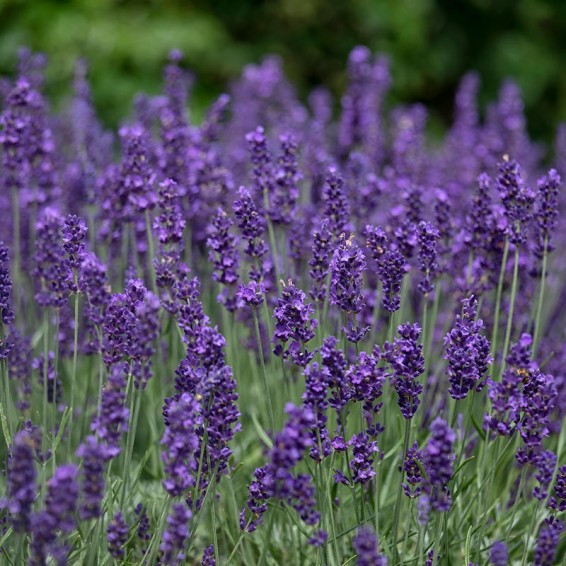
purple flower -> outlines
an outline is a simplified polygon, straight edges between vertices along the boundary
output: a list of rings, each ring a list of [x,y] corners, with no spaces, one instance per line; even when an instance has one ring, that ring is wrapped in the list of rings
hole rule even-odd
[[[319,548],[325,545],[328,539],[328,533],[323,530],[318,530],[308,539],[307,543],[315,548]]]
[[[452,501],[448,484],[451,479],[454,472],[453,465],[455,458],[453,454],[453,449],[456,438],[456,434],[443,419],[437,417],[431,425],[431,437],[424,451],[424,459],[425,469],[427,473],[427,482],[426,486],[427,492],[431,500],[431,505],[433,509],[442,512],[448,511],[451,507]]]
[[[8,252],[8,248],[0,240],[0,324],[9,325],[14,321],[14,314],[11,307],[11,303],[12,281],[10,273],[10,268]],[[3,352],[1,341],[0,343],[0,352]]]
[[[128,431],[128,427],[129,409],[125,406],[126,402],[126,383],[125,374],[128,371],[127,364],[118,364],[112,368],[102,392],[101,402],[98,414],[93,421],[91,429],[97,436],[101,440],[106,443],[111,452],[113,458],[120,453],[120,439],[122,434]]]
[[[312,359],[315,352],[310,352],[304,347],[315,335],[315,330],[318,324],[316,319],[310,320],[315,308],[310,304],[305,304],[305,294],[289,281],[287,285],[282,281],[282,295],[277,301],[277,305],[274,310],[274,316],[276,322],[273,340],[275,345],[274,353],[284,359],[290,357],[296,365],[304,368]],[[285,349],[286,344],[290,341],[289,346]]]
[[[323,202],[323,207],[322,218],[329,220],[329,230],[335,234],[341,234],[348,226],[350,219],[350,207],[348,199],[344,189],[344,183],[342,178],[335,167],[331,166],[328,171],[322,194]]]
[[[149,518],[146,511],[143,505],[139,503],[134,510],[134,512],[137,517],[138,525],[136,534],[138,539],[142,541],[147,541],[151,539]]]
[[[496,180],[498,188],[504,207],[504,211],[507,222],[506,233],[509,238],[510,242],[517,245],[522,244],[526,241],[526,231],[529,223],[532,217],[532,208],[535,198],[534,192],[528,187],[525,184],[521,174],[521,169],[516,161],[503,158],[505,159],[499,164],[499,174]]]
[[[34,276],[40,284],[40,288],[36,293],[36,299],[41,306],[59,308],[63,306],[67,300],[69,293],[70,265],[65,255],[65,251],[62,244],[61,233],[63,222],[58,213],[53,208],[46,208],[36,224],[36,244],[34,256],[35,265]]]
[[[199,446],[199,439],[196,430],[202,424],[201,409],[199,404],[191,394],[183,393],[178,400],[173,401],[167,408],[167,425],[161,442],[165,449],[162,454],[165,470],[166,478],[163,482],[164,487],[169,494],[174,497],[182,495],[194,484],[194,454]]]
[[[369,436],[364,431],[353,436],[347,444],[352,447],[353,457],[349,463],[352,474],[353,483],[360,483],[364,485],[368,483],[375,475],[373,454],[378,452],[377,443],[371,440]]]
[[[305,391],[302,397],[304,406],[312,410],[315,420],[315,425],[311,433],[311,437],[313,441],[313,445],[310,452],[311,458],[320,461],[325,457],[329,455],[331,451],[328,439],[328,432],[326,427],[327,419],[326,411],[328,407],[328,402],[327,398],[331,377],[327,368],[314,362],[304,370],[305,384]]]
[[[553,490],[553,494],[549,502],[549,507],[556,511],[566,511],[566,465],[559,468],[557,473]]]
[[[127,543],[129,530],[123,515],[121,512],[117,512],[112,520],[108,523],[107,532],[108,549],[110,554],[115,560],[119,560],[124,557],[125,553],[123,546]]]
[[[333,251],[333,235],[330,229],[330,220],[325,218],[313,232],[312,257],[309,261],[310,268],[309,273],[314,282],[313,286],[310,291],[310,295],[313,300],[320,302],[325,300],[327,293],[327,279],[329,271],[331,258]]]
[[[79,510],[79,514],[82,520],[97,519],[101,514],[101,505],[104,493],[105,485],[104,474],[105,468],[105,464],[112,456],[112,452],[104,444],[100,444],[94,436],[88,436],[76,451],[76,455],[83,460],[81,471],[81,501]]]
[[[334,336],[330,336],[324,339],[321,351],[322,363],[330,375],[330,382],[329,382],[331,393],[329,401],[330,406],[336,410],[338,419],[339,426],[341,422],[341,412],[351,398],[351,392],[348,381],[346,377],[347,363],[343,351],[337,348],[337,340]]]
[[[159,300],[155,295],[146,289],[141,280],[131,279],[126,286],[125,293],[113,295],[107,309],[103,327],[103,343],[104,361],[108,365],[118,362],[125,358],[130,362],[135,385],[137,389],[144,389],[152,375],[151,363],[155,348],[154,344],[159,334]]]
[[[278,158],[273,172],[274,178],[274,183],[273,192],[270,204],[269,215],[274,224],[279,224],[290,225],[296,213],[296,204],[299,197],[299,191],[298,184],[301,180],[302,176],[298,166],[298,146],[296,141],[292,135],[287,134],[280,136],[281,152]]]
[[[62,230],[63,246],[67,255],[70,267],[75,270],[79,269],[83,261],[85,253],[85,240],[88,229],[84,221],[78,216],[70,214],[66,218]]]
[[[36,476],[34,457],[34,443],[27,431],[19,431],[14,438],[8,463],[7,486],[7,498],[0,501],[0,508],[6,508],[10,515],[10,520],[15,532],[21,533],[29,530],[31,513],[36,494],[35,482]]]
[[[32,539],[31,546],[32,564],[45,564],[48,555],[52,555],[58,563],[66,563],[67,551],[63,546],[57,544],[57,532],[70,533],[76,526],[75,516],[79,489],[76,481],[77,469],[73,464],[57,467],[53,476],[48,483],[45,499],[45,509],[33,515],[31,525]]]
[[[292,470],[303,458],[306,449],[312,446],[311,432],[314,426],[314,415],[309,408],[295,406],[289,403],[286,407],[288,419],[282,431],[275,435],[273,446],[269,454],[269,463],[262,467],[255,470],[254,478],[249,488],[247,507],[252,513],[252,517],[247,523],[245,517],[246,512],[243,508],[240,517],[240,526],[248,532],[253,532],[262,521],[264,514],[267,510],[267,501],[272,498],[277,498],[293,506],[305,522],[310,525],[316,524],[321,516],[315,511],[314,489],[310,475],[294,475]]]
[[[349,390],[349,398],[363,403],[364,414],[368,428],[368,433],[375,436],[383,431],[383,427],[375,422],[376,415],[384,403],[378,402],[382,395],[386,376],[386,367],[379,367],[381,355],[377,346],[372,354],[365,352],[360,352],[355,364],[352,364],[345,373],[345,377],[347,381]]]
[[[209,545],[204,549],[201,564],[201,566],[216,566],[215,553],[214,549],[214,545]]]
[[[538,485],[533,490],[533,497],[540,501],[544,501],[548,497],[550,485],[551,484],[557,460],[556,454],[550,450],[544,450],[537,454],[534,460],[537,470],[535,474],[535,478],[538,482]]]
[[[554,517],[550,517],[544,521],[539,533],[536,543],[533,566],[552,566],[555,560],[556,552],[562,531],[564,530],[564,526],[562,522]]]
[[[428,222],[421,221],[418,226],[419,258],[419,269],[424,275],[424,279],[420,282],[418,287],[421,292],[426,296],[434,290],[434,280],[438,270],[437,257],[437,242],[440,236],[438,229]]]
[[[416,440],[412,447],[408,449],[405,459],[403,463],[402,469],[406,476],[407,483],[403,483],[402,487],[407,497],[411,498],[415,498],[419,497],[422,491],[421,483],[423,482],[423,478],[421,466],[423,466],[425,455],[423,451],[419,450],[418,443]]]
[[[264,301],[265,288],[262,282],[258,283],[256,281],[252,281],[245,285],[239,285],[238,297],[242,302],[251,307],[256,308],[261,305]]]
[[[224,285],[234,285],[238,279],[238,268],[239,258],[237,248],[237,240],[235,236],[229,232],[233,222],[222,208],[219,208],[211,223],[209,230],[209,236],[206,243],[209,250],[209,261],[213,264],[214,268],[212,275],[212,279]]]
[[[155,189],[155,174],[152,169],[149,159],[148,144],[148,134],[140,124],[129,127],[124,127],[119,131],[122,144],[122,159],[120,167],[120,182],[118,192],[118,204],[122,221],[133,221],[136,215],[142,213],[155,207],[158,199]]]
[[[446,351],[444,358],[449,361],[447,371],[450,383],[449,393],[455,400],[464,399],[469,392],[475,390],[479,391],[485,384],[484,378],[491,360],[490,350],[491,346],[489,340],[480,334],[483,328],[483,320],[475,320],[477,308],[477,298],[472,294],[469,298],[463,300],[462,315],[456,315],[456,323],[453,329],[449,331],[444,340]]]
[[[382,299],[384,308],[389,312],[394,312],[400,308],[400,301],[399,294],[403,278],[407,272],[408,268],[404,256],[399,250],[393,249],[386,234],[381,227],[376,227],[367,225],[364,231],[366,239],[366,245],[377,265],[377,275],[382,284],[382,289],[383,295]]]
[[[353,541],[353,545],[356,553],[357,553],[357,562],[358,566],[387,566],[388,563],[387,558],[379,553],[377,537],[369,527],[359,529]]]
[[[185,557],[185,544],[189,534],[188,525],[192,515],[189,509],[183,504],[173,504],[170,512],[167,518],[167,524],[160,547],[162,554],[161,562],[173,566],[184,563]]]
[[[171,179],[166,179],[159,184],[159,198],[157,202],[160,213],[156,217],[153,223],[153,228],[156,232],[159,241],[162,246],[169,245],[178,245],[182,242],[184,229],[186,222],[182,215],[179,204],[179,190],[176,182]]]
[[[502,541],[495,541],[490,548],[489,561],[492,566],[508,566],[508,552],[507,545]]]
[[[338,247],[334,252],[330,265],[331,278],[330,287],[330,303],[336,305],[346,314],[356,314],[360,312],[366,303],[362,292],[363,276],[366,266],[365,256],[352,236],[348,239],[342,234]]]
[[[254,188],[256,192],[255,196],[260,201],[265,201],[269,202],[274,189],[273,184],[273,170],[272,159],[268,149],[263,127],[259,126],[253,131],[246,134],[246,139],[253,167]]]
[[[561,178],[555,169],[551,169],[547,174],[538,180],[538,189],[536,201],[535,216],[536,223],[535,226],[537,237],[536,254],[542,257],[545,251],[549,252],[554,249],[551,238],[556,227],[557,219],[559,213],[558,202],[561,184]]]
[[[393,373],[390,378],[393,386],[398,396],[398,404],[405,419],[412,419],[420,403],[419,395],[423,392],[423,386],[416,380],[424,371],[424,357],[422,353],[423,345],[418,343],[421,333],[421,328],[417,323],[413,324],[407,323],[397,327],[400,338],[396,338],[393,344],[386,342],[383,357],[389,364]]]
[[[239,192],[239,200],[234,201],[233,208],[242,237],[247,242],[245,252],[249,257],[255,260],[264,256],[267,252],[267,246],[263,238],[266,228],[266,224],[265,219],[262,213],[258,211],[249,191],[244,187],[240,187]]]

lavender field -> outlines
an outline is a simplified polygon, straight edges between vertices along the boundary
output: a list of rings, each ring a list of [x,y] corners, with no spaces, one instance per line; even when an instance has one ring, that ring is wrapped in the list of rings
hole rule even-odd
[[[566,125],[557,125],[554,147],[546,147],[528,137],[520,89],[510,79],[502,82],[498,98],[479,111],[480,76],[465,74],[455,95],[453,122],[440,140],[427,132],[427,108],[420,104],[391,106],[389,58],[357,46],[347,60],[348,87],[338,101],[321,87],[302,101],[274,56],[247,67],[197,122],[191,116],[192,75],[184,68],[181,52],[170,52],[159,96],[137,95],[117,132],[105,129],[94,108],[85,61],[78,61],[68,101],[53,111],[45,91],[45,57],[23,50],[14,77],[0,80],[0,459],[0,563],[15,565],[347,565],[549,565],[565,563],[566,445],[566,200],[560,177],[566,175]]]

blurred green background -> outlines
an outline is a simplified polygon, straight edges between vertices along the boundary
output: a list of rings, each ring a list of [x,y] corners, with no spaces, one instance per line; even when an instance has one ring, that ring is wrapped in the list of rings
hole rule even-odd
[[[186,66],[194,71],[197,79],[193,99],[197,117],[211,98],[221,92],[248,62],[257,62],[268,52],[282,55],[287,73],[303,96],[312,86],[323,83],[339,96],[345,85],[345,63],[349,49],[360,43],[391,55],[394,82],[391,101],[423,101],[431,108],[436,124],[446,124],[451,116],[454,91],[462,73],[474,68],[482,75],[482,102],[495,96],[502,77],[515,77],[523,90],[531,135],[550,140],[558,122],[566,119],[566,0],[139,0],[0,0],[0,74],[14,74],[18,48],[25,45],[49,55],[47,90],[57,106],[69,94],[75,57],[84,55],[91,64],[90,76],[97,108],[106,124],[115,125],[128,111],[134,93],[141,90],[154,94],[160,90],[162,67],[169,49],[177,47],[185,52]]]

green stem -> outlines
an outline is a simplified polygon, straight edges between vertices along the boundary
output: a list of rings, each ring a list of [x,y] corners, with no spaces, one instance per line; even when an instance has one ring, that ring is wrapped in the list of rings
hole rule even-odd
[[[158,296],[158,289],[157,291],[156,281],[154,261],[155,254],[154,249],[154,244],[151,223],[150,211],[147,209],[145,212],[146,230],[146,234],[148,247],[149,259],[149,267],[151,283],[151,287],[154,294]]]
[[[268,384],[266,368],[265,367],[265,360],[261,338],[258,315],[256,309],[253,310],[255,327],[256,336],[262,369],[262,373],[265,393],[268,405],[270,423],[272,432],[276,431],[275,430],[275,425],[273,407]]]
[[[502,375],[505,368],[507,355],[509,348],[511,334],[517,288],[518,278],[519,252],[518,246],[515,247],[514,263],[512,285],[511,292],[509,316],[508,318],[505,337],[502,360],[501,365],[500,376]]]
[[[72,441],[74,426],[74,408],[75,398],[76,376],[78,349],[79,302],[78,289],[74,298],[74,331],[73,354],[72,376],[71,380],[69,425],[67,441],[68,439],[68,449],[67,451],[69,456],[71,455]],[[78,278],[76,272],[74,274],[75,285],[76,287]]]
[[[503,285],[504,280],[509,249],[509,239],[506,237],[498,284],[496,296],[496,302],[494,316],[494,322],[492,334],[492,354],[493,360],[490,374],[495,378],[495,370],[494,372],[496,361],[499,324],[501,300]]]
[[[546,284],[546,277],[548,257],[548,237],[545,236],[541,279],[535,323],[534,340],[533,338],[532,356],[534,360],[540,338],[541,330],[541,318],[544,301],[545,288]]]
[[[398,527],[401,505],[402,507],[402,500],[403,490],[402,485],[404,477],[404,471],[402,467],[409,447],[411,422],[408,418],[405,421],[405,428],[403,450],[401,457],[401,476],[398,489],[393,521],[392,532],[393,552],[395,561],[398,562],[399,556],[397,546],[397,539]]]

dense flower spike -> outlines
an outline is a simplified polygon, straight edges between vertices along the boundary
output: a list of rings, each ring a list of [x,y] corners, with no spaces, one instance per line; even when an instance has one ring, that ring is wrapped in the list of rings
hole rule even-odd
[[[480,391],[485,384],[485,378],[491,359],[490,351],[491,347],[489,340],[479,333],[483,330],[483,323],[481,319],[476,320],[477,300],[473,294],[468,299],[463,300],[462,314],[456,316],[456,323],[453,329],[443,338],[446,349],[445,359],[449,361],[447,371],[450,383],[449,393],[455,400],[464,399],[470,391]]]
[[[128,526],[121,512],[117,512],[112,520],[108,523],[107,532],[107,537],[109,553],[114,559],[118,560],[124,557],[125,553],[124,546],[126,544],[128,537]]]
[[[276,355],[281,356],[285,359],[290,357],[295,364],[304,368],[313,358],[315,352],[309,352],[305,346],[314,336],[318,323],[317,319],[311,320],[314,309],[311,304],[305,304],[305,294],[289,281],[287,285],[282,281],[282,294],[273,313],[276,322],[273,340],[276,345],[274,351]],[[290,341],[289,347],[285,345]]]
[[[261,212],[257,210],[256,206],[248,189],[242,186],[239,190],[239,199],[234,202],[233,208],[242,237],[247,243],[245,252],[250,258],[255,259],[263,257],[267,252],[267,247],[263,238],[266,228],[266,222]]]
[[[511,243],[516,244],[523,244],[526,240],[526,231],[529,223],[532,217],[532,207],[536,196],[530,187],[526,186],[519,166],[516,161],[505,158],[499,165],[499,174],[496,180],[499,193],[504,206],[505,215],[507,222],[506,233]]]
[[[538,566],[552,566],[555,560],[557,548],[561,533],[564,529],[563,523],[559,520],[551,517],[545,520],[540,530],[536,543],[533,565]]]
[[[68,215],[65,219],[62,231],[63,246],[67,255],[70,267],[75,270],[79,269],[83,261],[85,252],[85,240],[88,230],[84,220],[75,215]]]
[[[553,510],[558,511],[566,511],[566,465],[562,466],[558,469],[553,490],[553,494],[549,501],[549,505]]]
[[[164,486],[168,493],[174,497],[181,495],[190,487],[194,485],[195,480],[192,467],[194,463],[195,452],[199,446],[199,439],[196,431],[202,422],[199,403],[188,393],[183,393],[178,400],[172,402],[167,409],[167,426],[161,444],[165,447],[162,457],[165,465],[165,471],[167,478],[164,482]]]
[[[165,564],[170,564],[174,566],[184,563],[185,557],[185,543],[189,535],[188,524],[192,515],[188,508],[183,504],[173,504],[170,513],[167,518],[167,526],[163,534],[163,538],[160,547],[162,554],[162,562]]]
[[[11,524],[16,532],[25,532],[29,529],[32,507],[36,496],[35,485],[36,474],[34,460],[33,440],[26,431],[19,431],[15,437],[11,448],[11,452],[8,464],[7,489],[7,497],[5,501],[0,502],[0,507],[4,507],[9,511]]]
[[[248,532],[253,532],[263,520],[263,516],[267,509],[267,500],[277,498],[293,506],[303,520],[310,525],[316,524],[321,516],[315,511],[314,488],[311,483],[312,479],[309,475],[294,475],[292,470],[303,457],[306,449],[312,446],[311,431],[314,425],[314,416],[310,409],[302,407],[296,407],[290,403],[285,407],[288,418],[287,422],[283,430],[275,436],[272,449],[269,454],[269,463],[262,467],[255,470],[254,479],[249,488],[247,507],[252,513],[252,518],[246,523],[244,508],[240,516],[240,527]]]
[[[398,333],[401,337],[395,339],[394,343],[386,343],[383,357],[390,365],[392,372],[390,379],[398,397],[398,404],[405,419],[412,419],[420,403],[419,395],[423,392],[423,386],[416,380],[424,371],[423,345],[418,343],[421,333],[421,328],[417,323],[413,324],[406,323],[398,327]]]
[[[537,237],[537,246],[536,250],[537,254],[541,256],[546,252],[551,252],[554,248],[551,240],[555,229],[559,212],[559,195],[561,184],[561,178],[555,169],[551,169],[548,174],[539,179],[537,183],[538,187],[535,212],[535,226]]]
[[[8,325],[12,323],[14,319],[14,315],[11,304],[12,281],[10,273],[10,268],[8,252],[8,248],[0,240],[0,324]],[[0,352],[4,351],[4,350],[0,341]]]
[[[109,450],[104,444],[99,443],[94,436],[88,436],[78,449],[76,455],[82,459],[81,477],[81,500],[79,510],[80,517],[84,520],[95,519],[99,517],[101,513],[101,507],[105,486],[104,474],[106,461],[113,457],[113,451]]]
[[[366,527],[359,530],[353,541],[354,548],[357,554],[357,562],[358,566],[387,566],[388,562],[386,557],[380,554],[378,548],[378,542],[376,537],[372,530]]]
[[[455,457],[453,454],[453,448],[456,438],[456,434],[448,425],[445,421],[438,417],[433,422],[431,426],[431,437],[424,451],[425,456],[424,461],[427,474],[427,494],[430,499],[432,508],[438,511],[447,511],[451,508],[452,501],[448,483],[451,479],[454,471],[453,464]]]
[[[36,225],[36,246],[34,255],[35,267],[34,274],[41,286],[36,293],[36,299],[41,306],[62,307],[66,301],[69,294],[70,263],[65,256],[61,235],[63,221],[56,210],[48,207],[43,213]]]
[[[419,284],[419,289],[425,296],[431,293],[434,289],[434,279],[438,270],[437,257],[437,242],[440,235],[438,229],[430,223],[422,221],[418,226],[419,258],[419,270],[423,273],[424,277]]]
[[[328,170],[327,176],[322,195],[323,201],[322,218],[328,219],[329,223],[329,228],[334,234],[339,234],[347,229],[350,219],[350,206],[344,188],[344,182],[336,167],[332,166]]]
[[[97,436],[101,440],[106,443],[113,457],[117,455],[120,451],[120,438],[123,433],[127,432],[128,426],[129,410],[125,407],[126,397],[126,377],[128,370],[127,364],[118,364],[113,367],[102,392],[99,412],[91,425],[91,429]]]
[[[330,226],[330,220],[325,218],[313,232],[312,257],[309,261],[310,268],[309,273],[314,282],[313,286],[310,291],[310,295],[312,299],[318,302],[324,301],[327,295],[327,281],[333,249],[333,235]]]
[[[32,564],[45,564],[48,556],[53,556],[58,563],[66,563],[68,551],[57,539],[57,532],[68,533],[75,527],[76,522],[75,515],[79,489],[76,481],[77,469],[74,465],[65,465],[56,469],[54,474],[48,483],[47,493],[45,497],[45,508],[33,516],[31,529],[32,533],[31,551],[32,555]]]
[[[497,541],[493,543],[490,549],[490,556],[489,554],[490,565],[495,566],[508,566],[508,549],[506,544],[502,541]]]
[[[298,145],[293,136],[289,134],[281,135],[279,139],[281,146],[281,153],[277,159],[273,174],[275,178],[273,193],[270,204],[269,215],[274,224],[282,224],[287,225],[291,224],[293,217],[296,213],[296,206],[299,195],[299,190],[298,185],[302,178],[302,174],[299,170],[298,161]]]
[[[406,496],[410,498],[414,498],[419,497],[422,491],[422,487],[420,484],[423,482],[422,467],[424,467],[424,452],[420,450],[416,441],[410,449],[407,452],[402,468],[403,471],[406,475],[406,479],[407,483],[403,483],[403,490]]]

